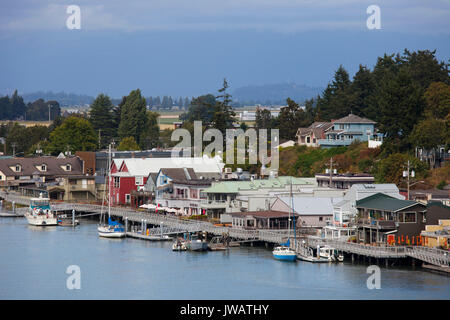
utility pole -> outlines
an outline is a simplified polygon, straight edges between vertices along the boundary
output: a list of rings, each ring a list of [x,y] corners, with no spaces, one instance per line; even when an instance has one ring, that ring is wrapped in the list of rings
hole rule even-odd
[[[335,168],[333,172],[333,159],[332,157],[330,158],[329,169],[326,169],[326,173],[329,173],[329,186],[331,189],[332,185],[332,179],[333,173],[337,173],[337,171]]]
[[[50,104],[48,105],[49,111],[49,122],[51,122],[51,115],[50,111],[51,105]]]
[[[409,159],[407,162],[407,166],[406,170],[403,171],[403,177],[407,178],[407,200],[410,200],[410,177],[415,177],[415,173],[414,170],[411,170],[410,163]]]

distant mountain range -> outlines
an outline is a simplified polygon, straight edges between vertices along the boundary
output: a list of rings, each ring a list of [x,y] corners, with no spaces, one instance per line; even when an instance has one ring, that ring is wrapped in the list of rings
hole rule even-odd
[[[293,83],[280,83],[276,84],[256,85],[250,85],[235,89],[232,93],[233,99],[241,104],[285,104],[288,97],[297,102],[302,103],[306,100],[321,94],[324,88],[320,87],[310,87],[305,85],[301,85]]]
[[[293,83],[277,83],[279,84],[251,85],[237,88],[231,92],[233,101],[238,105],[242,106],[246,105],[263,104],[285,104],[287,98],[291,98],[297,102],[302,103],[306,100],[316,96],[322,92],[324,88],[318,87],[310,87],[305,85],[301,85]],[[62,92],[40,91],[36,92],[24,94],[19,93],[23,98],[25,103],[33,102],[41,98],[47,101],[54,100],[58,101],[61,107],[85,106],[91,104],[95,97],[86,95]],[[122,98],[111,98],[112,102],[116,104],[120,102]]]

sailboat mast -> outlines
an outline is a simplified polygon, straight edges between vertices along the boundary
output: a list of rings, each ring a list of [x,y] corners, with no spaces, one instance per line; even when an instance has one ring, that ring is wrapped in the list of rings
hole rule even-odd
[[[110,212],[111,194],[110,190],[111,180],[111,144],[109,144],[108,157],[108,218],[110,218]]]

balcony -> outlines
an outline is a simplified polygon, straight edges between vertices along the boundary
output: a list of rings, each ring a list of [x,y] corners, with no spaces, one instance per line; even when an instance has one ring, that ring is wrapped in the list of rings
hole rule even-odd
[[[206,199],[202,199],[201,204],[201,208],[208,209],[223,209],[227,208],[229,202],[226,200],[218,200]]]
[[[396,222],[391,220],[384,220],[364,219],[357,219],[356,223],[358,227],[362,227],[376,229],[388,229],[393,230],[391,229],[396,229]]]
[[[318,142],[319,145],[322,146],[338,147],[339,146],[347,146],[349,145],[357,139],[319,139]]]

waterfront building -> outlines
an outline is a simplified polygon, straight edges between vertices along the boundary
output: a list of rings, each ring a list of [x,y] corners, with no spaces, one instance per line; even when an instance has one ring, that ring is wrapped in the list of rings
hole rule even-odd
[[[202,200],[206,199],[206,194],[203,193],[203,190],[211,186],[211,180],[207,179],[199,179],[192,168],[161,168],[155,179],[156,184],[155,193],[155,205],[163,207],[174,208],[184,215],[197,215],[203,213],[200,205]]]
[[[265,179],[259,179],[247,181],[228,181],[212,182],[211,187],[204,190],[208,198],[202,202],[201,208],[206,210],[207,215],[214,218],[220,218],[222,222],[231,223],[231,217],[230,213],[236,212],[270,210],[271,205],[276,198],[278,193],[289,193],[291,183],[294,192],[306,192],[310,195],[313,195],[313,190],[317,185],[314,178],[298,178],[286,176]]]
[[[422,230],[425,230],[427,206],[421,203],[409,200],[402,200],[380,193],[378,193],[357,201],[356,206],[358,213],[356,220],[356,224],[358,228],[357,237],[358,241],[368,244],[387,244],[412,245],[417,244],[418,238]]]
[[[423,245],[428,247],[435,248],[450,249],[450,219],[443,219],[439,219],[437,224],[427,224],[424,231],[421,232],[421,236],[423,237]],[[447,216],[450,218],[450,207],[446,207],[447,212]]]
[[[400,194],[398,187],[394,184],[355,184],[344,194],[343,200],[333,205],[333,224],[337,226],[344,227],[348,226],[354,219],[357,213],[356,205],[356,201],[363,199],[374,194],[379,193],[385,194],[398,199],[404,200],[406,198]]]
[[[136,197],[139,201],[132,203],[132,193],[138,194],[137,191],[151,191],[152,183],[146,184],[151,173],[158,173],[161,168],[192,168],[200,179],[220,179],[224,165],[221,157],[210,158],[206,156],[205,157],[189,158],[185,157],[173,158],[140,158],[114,159],[111,166],[111,179],[110,183],[112,202],[114,204],[138,206],[144,204],[145,199]]]
[[[326,137],[324,132],[333,126],[333,122],[315,122],[306,128],[299,128],[296,134],[297,142],[298,145],[304,145],[310,147],[319,147],[318,140],[327,138]]]
[[[56,178],[55,182],[51,183],[47,185],[47,189],[50,199],[67,201],[74,202],[93,202],[102,198],[97,195],[95,180],[96,177],[91,175],[72,175],[68,176]]]
[[[45,189],[48,184],[56,181],[56,179],[83,175],[83,161],[78,157],[66,157],[62,158],[46,156],[47,157],[23,158],[4,158],[0,159],[0,186],[16,189],[20,187],[38,187]]]
[[[369,146],[374,147],[381,145],[383,136],[375,128],[376,122],[369,119],[360,117],[350,113],[349,115],[340,119],[333,121],[331,126],[325,130],[325,138],[317,140],[318,145],[325,148],[343,146],[347,146],[356,141],[362,142],[367,141],[370,145],[370,141],[378,141],[373,143]]]
[[[299,197],[295,196],[292,198],[285,196],[281,196],[276,199],[271,207],[271,210],[286,212],[292,212],[298,214],[298,226],[305,227],[320,228],[325,226],[331,224],[333,216],[333,205],[343,200],[342,197]]]
[[[372,184],[376,181],[373,175],[364,173],[347,173],[343,174],[333,173],[320,173],[315,175],[316,180],[319,187],[326,187],[340,189],[349,189],[352,185],[357,184]]]
[[[293,222],[292,214],[285,212],[273,210],[268,210],[266,211],[238,212],[231,213],[232,221],[232,228],[241,229],[251,230],[264,229],[274,230],[287,229],[293,230],[294,227]],[[296,213],[295,215],[297,218],[298,216]],[[291,218],[289,223],[289,217]]]

